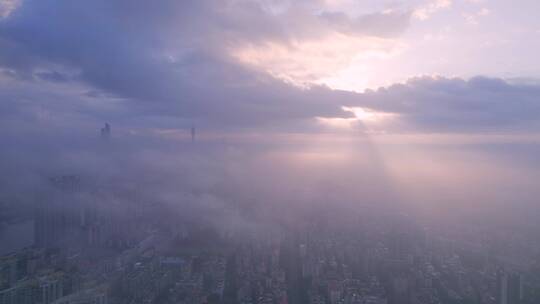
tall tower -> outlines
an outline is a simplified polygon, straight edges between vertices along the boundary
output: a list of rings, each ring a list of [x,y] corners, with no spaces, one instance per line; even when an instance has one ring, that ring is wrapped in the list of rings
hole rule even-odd
[[[192,126],[191,129],[191,141],[194,142],[195,142],[196,134],[196,130],[194,126]]]
[[[106,125],[102,128],[101,129],[101,138],[105,140],[109,139],[111,135],[111,128],[109,124],[107,123],[104,124]]]

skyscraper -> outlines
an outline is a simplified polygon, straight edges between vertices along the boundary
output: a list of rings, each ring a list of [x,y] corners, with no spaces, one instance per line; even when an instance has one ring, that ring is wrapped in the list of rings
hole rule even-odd
[[[104,124],[106,125],[102,128],[101,129],[101,138],[106,140],[110,138],[111,134],[111,128],[109,124],[107,123]]]
[[[523,280],[521,275],[517,273],[512,273],[500,272],[497,277],[497,288],[498,286],[497,303],[500,304],[518,304],[522,302],[523,296]]]
[[[57,246],[59,242],[66,238],[73,228],[79,226],[78,219],[77,204],[71,204],[72,196],[80,190],[80,177],[76,175],[64,175],[50,178],[52,189],[55,191],[53,195],[36,205],[34,221],[35,241],[35,246],[47,248]]]

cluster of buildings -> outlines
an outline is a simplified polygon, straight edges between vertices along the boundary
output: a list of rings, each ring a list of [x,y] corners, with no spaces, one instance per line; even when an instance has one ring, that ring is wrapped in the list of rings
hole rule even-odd
[[[234,278],[237,290],[236,295],[237,303],[243,304],[258,303],[287,303],[288,296],[287,291],[287,276],[280,241],[273,239],[258,242],[254,241],[239,246],[234,256]]]
[[[488,239],[482,231],[465,227],[432,229],[414,225],[412,221],[380,218],[369,216],[359,217],[352,222],[304,220],[293,226],[285,226],[262,233],[260,229],[238,234],[215,227],[201,227],[194,223],[180,223],[173,217],[169,219],[155,213],[159,206],[146,202],[115,206],[113,199],[102,205],[80,195],[80,178],[76,176],[62,176],[50,180],[54,190],[48,204],[38,205],[34,214],[35,238],[33,246],[0,257],[0,304],[133,304],[137,303],[180,304],[413,304],[540,304],[540,263],[538,259],[512,255],[519,246],[521,252],[535,252],[538,244],[524,241],[519,236],[503,234]]]

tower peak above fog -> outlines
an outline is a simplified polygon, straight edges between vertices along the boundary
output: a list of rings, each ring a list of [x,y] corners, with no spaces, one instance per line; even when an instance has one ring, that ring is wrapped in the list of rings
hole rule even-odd
[[[105,123],[105,125],[102,129],[101,127],[100,134],[102,139],[107,140],[110,138],[111,134],[111,128],[109,123]]]

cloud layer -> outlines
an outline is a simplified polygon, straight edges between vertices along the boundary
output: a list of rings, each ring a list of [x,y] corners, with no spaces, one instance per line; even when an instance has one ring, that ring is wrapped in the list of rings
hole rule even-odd
[[[282,78],[315,79],[330,67],[346,65],[349,57],[360,49],[386,52],[393,48],[390,38],[398,36],[406,30],[413,15],[413,10],[386,10],[354,15],[335,10],[326,1],[220,1],[219,5],[213,1],[95,1],[84,3],[27,0],[19,6],[13,1],[2,2],[3,18],[0,22],[0,78],[3,126],[10,129],[37,124],[86,127],[94,123],[109,121],[135,129],[164,129],[185,128],[194,124],[215,130],[252,129],[304,132],[320,131],[316,117],[354,119],[354,115],[342,107],[357,107],[395,115],[393,121],[376,126],[379,132],[435,132],[536,131],[539,112],[538,100],[539,86],[512,84],[500,79],[478,77],[467,80],[456,78],[430,77],[417,78],[385,88],[358,93],[334,90],[320,85],[297,86]]]
[[[357,14],[335,9],[328,1],[115,0],[73,1],[27,0],[17,6],[15,1],[2,1],[0,8],[0,136],[4,148],[0,150],[0,200],[11,201],[22,193],[26,200],[52,176],[75,174],[95,178],[105,185],[127,183],[128,192],[143,189],[148,198],[156,199],[187,217],[243,223],[235,211],[256,209],[257,204],[269,207],[278,219],[295,208],[311,210],[314,205],[328,211],[338,205],[360,213],[365,206],[389,207],[404,204],[435,213],[451,210],[469,210],[472,201],[484,210],[505,210],[509,201],[518,200],[526,205],[535,203],[538,177],[538,146],[527,137],[540,131],[540,85],[533,81],[511,81],[488,77],[458,78],[426,76],[363,93],[336,90],[311,82],[329,71],[346,65],[357,52],[384,54],[394,50],[393,39],[408,31],[415,10],[382,10]],[[112,140],[100,142],[98,132],[106,121],[112,125]],[[486,133],[503,133],[496,144],[484,145]],[[196,126],[200,142],[188,144],[190,127]],[[447,7],[441,0],[439,6],[427,6],[425,14],[430,15]],[[514,145],[513,140],[525,137],[529,142]],[[464,148],[462,136],[475,143]],[[398,140],[382,141],[397,134]],[[445,136],[457,138],[453,143]]]

